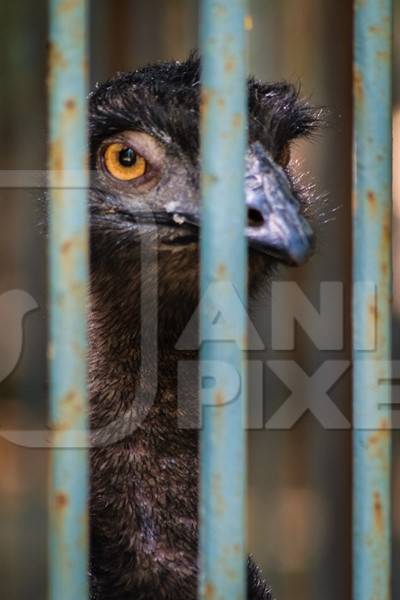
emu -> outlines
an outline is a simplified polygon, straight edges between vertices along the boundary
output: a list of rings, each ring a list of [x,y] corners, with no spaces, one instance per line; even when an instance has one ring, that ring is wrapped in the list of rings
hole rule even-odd
[[[176,343],[197,306],[199,263],[199,150],[200,66],[198,58],[192,55],[187,61],[160,63],[129,73],[122,73],[97,87],[90,97],[90,135],[91,169],[96,173],[90,191],[91,246],[91,287],[89,325],[89,390],[94,444],[91,451],[91,600],[195,600],[197,592],[198,482],[198,431],[178,427],[177,364],[181,359],[197,360],[197,352],[176,350]],[[246,162],[245,196],[248,209],[249,292],[253,297],[267,280],[276,263],[302,264],[313,249],[313,233],[306,213],[310,195],[299,188],[289,170],[291,141],[310,134],[318,122],[314,109],[299,99],[297,89],[286,83],[270,84],[248,79],[249,140]],[[248,558],[248,600],[271,600],[271,591],[253,560]],[[188,406],[197,404],[197,381],[187,382]],[[155,335],[157,352],[152,351]]]

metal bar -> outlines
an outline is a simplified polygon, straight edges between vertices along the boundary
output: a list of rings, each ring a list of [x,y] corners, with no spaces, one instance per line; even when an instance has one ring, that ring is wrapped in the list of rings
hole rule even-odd
[[[87,74],[86,46],[87,40],[86,16],[87,8],[86,0],[50,0],[50,36],[49,73],[50,145],[49,154],[50,217],[49,266],[50,288],[50,420],[52,435],[50,489],[49,578],[49,595],[52,600],[86,600],[88,596],[88,542],[87,523],[88,471],[87,450],[84,443],[87,427],[86,356],[86,314],[88,271],[87,209],[87,118],[86,114]],[[75,172],[77,187],[69,190],[65,174],[66,170]]]
[[[200,327],[201,337],[200,395],[202,408],[200,501],[200,597],[204,599],[225,600],[237,600],[246,598],[245,518],[246,440],[242,416],[246,399],[246,376],[241,341],[246,339],[247,250],[244,236],[245,216],[244,187],[244,159],[247,142],[247,110],[245,22],[245,0],[203,0],[201,14],[202,93],[202,174],[201,178],[202,194],[201,293]],[[239,298],[244,309],[238,312],[235,299]],[[214,380],[214,387],[210,388],[206,385],[210,377]]]
[[[391,474],[390,405],[391,398],[389,389],[391,348],[391,228],[392,166],[391,139],[392,133],[391,104],[392,10],[391,0],[355,0],[355,59],[354,72],[355,128],[354,198],[353,313],[354,375],[353,384],[354,420],[353,451],[354,455],[353,538],[354,598],[358,600],[369,598],[390,599],[390,478]]]

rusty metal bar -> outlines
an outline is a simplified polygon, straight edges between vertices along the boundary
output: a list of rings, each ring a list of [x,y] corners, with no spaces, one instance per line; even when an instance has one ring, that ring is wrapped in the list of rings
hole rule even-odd
[[[353,383],[354,425],[353,448],[354,458],[353,537],[354,599],[378,598],[384,600],[391,598],[390,585],[390,483],[391,479],[390,394],[388,383],[390,379],[391,337],[391,215],[392,181],[392,106],[391,102],[392,10],[391,0],[355,0],[355,54],[354,77],[355,114],[354,137],[354,203],[353,312],[354,378]]]
[[[50,225],[49,256],[50,300],[50,423],[52,435],[50,490],[49,575],[49,597],[53,600],[86,600],[88,596],[88,541],[87,524],[88,468],[86,434],[87,424],[86,363],[86,317],[88,266],[87,216],[87,119],[86,115],[87,71],[86,47],[87,41],[86,13],[87,9],[86,0],[50,0],[49,109],[50,146],[49,151]],[[68,172],[74,172],[74,189],[68,188]]]
[[[238,600],[246,598],[245,548],[246,439],[243,422],[244,406],[246,398],[246,378],[243,353],[246,335],[246,294],[247,250],[245,240],[244,159],[247,142],[246,62],[245,33],[244,29],[246,0],[203,0],[201,14],[202,94],[202,232],[201,255],[201,338],[200,395],[202,406],[200,507],[200,597],[204,599],[227,600]]]

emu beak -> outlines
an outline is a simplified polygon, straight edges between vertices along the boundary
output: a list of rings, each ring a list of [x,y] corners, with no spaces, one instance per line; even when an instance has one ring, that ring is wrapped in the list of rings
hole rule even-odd
[[[251,247],[291,265],[299,265],[305,262],[312,252],[314,244],[314,234],[308,222],[301,214],[300,204],[293,193],[288,179],[282,168],[278,166],[258,142],[251,146],[250,153],[246,161],[245,192],[246,203],[248,210],[248,225],[245,231]]]

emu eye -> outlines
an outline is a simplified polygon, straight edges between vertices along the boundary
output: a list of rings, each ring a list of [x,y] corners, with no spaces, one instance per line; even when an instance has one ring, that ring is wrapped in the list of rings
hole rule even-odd
[[[281,167],[286,168],[288,165],[290,161],[291,155],[290,148],[290,144],[286,144],[283,148],[278,159],[278,162]]]
[[[137,179],[145,174],[147,165],[146,160],[130,146],[122,143],[112,143],[107,146],[104,152],[104,163],[105,167],[111,176],[120,181],[131,181]]]

